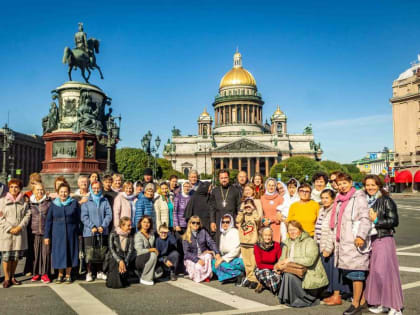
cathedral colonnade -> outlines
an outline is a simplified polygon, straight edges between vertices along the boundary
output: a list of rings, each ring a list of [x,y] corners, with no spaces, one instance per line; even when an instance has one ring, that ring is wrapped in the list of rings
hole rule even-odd
[[[257,173],[259,173],[268,178],[271,167],[277,162],[277,157],[269,156],[265,157],[263,156],[261,157],[212,157],[212,167],[214,172],[217,173],[218,170],[222,169],[226,169],[243,171],[247,172],[248,178],[250,178]]]

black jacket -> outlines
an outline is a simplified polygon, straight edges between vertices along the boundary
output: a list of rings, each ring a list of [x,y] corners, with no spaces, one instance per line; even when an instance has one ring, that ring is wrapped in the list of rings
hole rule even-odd
[[[398,226],[399,222],[397,210],[397,207],[394,201],[388,196],[381,196],[377,200],[372,207],[377,214],[377,222],[375,223],[375,227],[377,231],[377,237],[381,238],[383,237],[392,236],[395,231],[394,228]]]
[[[119,235],[114,231],[110,233],[109,240],[109,251],[113,259],[119,263],[119,261],[123,260],[127,267],[134,256],[135,257],[134,243],[134,239],[132,235],[129,235],[128,238],[127,243],[127,247],[126,251],[122,251]]]

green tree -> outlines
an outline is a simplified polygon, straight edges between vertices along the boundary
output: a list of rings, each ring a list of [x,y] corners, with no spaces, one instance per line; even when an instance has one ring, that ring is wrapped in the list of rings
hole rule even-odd
[[[176,175],[180,179],[185,179],[185,175],[184,174],[173,169],[173,168],[170,161],[169,161],[164,158],[158,158],[157,163],[158,161],[158,172],[157,177],[160,179],[168,180],[171,175]]]
[[[305,181],[305,177],[308,176],[308,182],[314,173],[320,171],[326,171],[326,169],[318,162],[313,159],[306,157],[299,157],[292,157],[284,160],[277,164],[273,165],[270,171],[270,176],[276,178],[278,173],[281,173],[282,179],[283,182],[287,182],[290,178],[295,178],[301,182]]]
[[[143,150],[136,148],[122,148],[116,150],[116,156],[117,172],[124,175],[124,179],[134,181],[143,179],[143,173],[145,168],[147,168],[148,158],[147,154]],[[153,157],[150,157],[150,165],[153,165],[154,161]]]
[[[338,162],[327,160],[319,162],[321,165],[327,172],[329,174],[335,171],[346,172],[347,172],[347,168]]]
[[[229,175],[230,183],[234,183],[236,180],[236,178],[239,172],[239,170],[234,169],[230,169],[232,170],[229,170],[230,176]]]

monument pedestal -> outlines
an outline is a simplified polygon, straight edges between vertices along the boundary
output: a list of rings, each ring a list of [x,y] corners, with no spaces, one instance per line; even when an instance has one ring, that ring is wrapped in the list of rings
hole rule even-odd
[[[59,176],[64,176],[70,184],[72,192],[77,189],[77,178],[81,175],[88,175],[94,172],[102,173],[106,170],[107,162],[107,155],[106,140],[110,133],[108,129],[116,127],[107,123],[111,116],[111,111],[105,115],[105,106],[110,104],[110,100],[99,87],[90,84],[71,81],[65,83],[53,91],[53,99],[59,102],[58,106],[53,102],[50,109],[50,114],[43,119],[44,133],[43,138],[45,142],[45,159],[42,163],[43,167],[41,173],[43,181],[48,191],[54,191],[54,179]],[[111,151],[111,164],[114,160],[115,151],[115,145]]]

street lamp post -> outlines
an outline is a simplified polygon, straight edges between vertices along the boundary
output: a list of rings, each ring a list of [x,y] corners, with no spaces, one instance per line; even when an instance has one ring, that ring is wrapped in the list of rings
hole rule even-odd
[[[201,151],[204,151],[204,156],[205,160],[204,161],[205,166],[205,170],[204,172],[206,176],[207,174],[207,153],[210,153],[211,149],[210,147],[209,147],[205,144],[199,147],[200,152]]]
[[[106,124],[106,138],[98,132],[97,138],[99,142],[107,148],[107,158],[106,169],[105,174],[111,174],[112,172],[111,159],[111,155],[112,149],[120,139],[119,137],[120,135],[121,116],[116,117],[110,116],[109,117]],[[115,119],[118,119],[118,124],[116,123]]]
[[[8,176],[6,168],[8,158],[7,153],[15,139],[15,137],[13,132],[6,124],[3,128],[3,142],[2,149],[3,157],[2,170],[1,177],[3,182],[6,182]],[[11,156],[9,157],[11,166],[12,164],[14,169],[14,164],[13,157]],[[13,178],[13,173],[12,176]]]
[[[156,161],[158,157],[158,153],[157,153],[161,143],[161,140],[159,136],[156,137],[155,142],[155,146],[151,148],[152,134],[150,130],[142,137],[141,144],[142,146],[144,151],[146,152],[148,160],[147,161],[147,167],[150,167],[150,158],[155,152],[155,159],[153,169],[153,177],[156,178],[157,170],[157,165]]]

